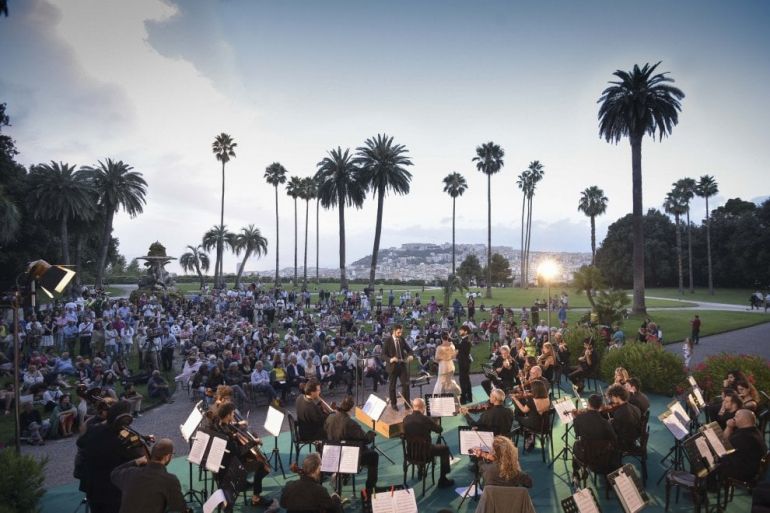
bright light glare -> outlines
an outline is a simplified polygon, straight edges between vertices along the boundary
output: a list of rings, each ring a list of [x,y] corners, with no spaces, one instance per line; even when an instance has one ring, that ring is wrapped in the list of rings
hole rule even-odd
[[[560,270],[558,265],[555,261],[551,260],[544,260],[539,264],[538,269],[538,275],[544,278],[545,280],[550,281],[557,276]]]

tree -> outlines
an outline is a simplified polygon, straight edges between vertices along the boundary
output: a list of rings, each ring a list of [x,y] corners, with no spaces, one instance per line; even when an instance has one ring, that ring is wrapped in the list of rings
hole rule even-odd
[[[21,224],[21,214],[16,204],[10,196],[5,191],[4,187],[0,186],[0,217],[3,221],[0,225],[0,248],[4,244],[12,242],[15,238]]]
[[[524,244],[525,236],[525,229],[526,225],[525,220],[525,210],[528,193],[531,183],[529,170],[524,170],[517,178],[517,186],[522,192],[521,230],[520,253],[520,287],[525,288],[524,278],[525,256],[525,248]]]
[[[709,294],[714,295],[711,253],[710,234],[710,222],[709,197],[716,195],[718,192],[718,185],[714,177],[709,175],[702,175],[696,185],[695,192],[696,195],[705,199],[706,207],[706,229],[707,251],[708,273],[708,278]]]
[[[595,265],[582,265],[579,270],[574,273],[573,278],[573,285],[578,293],[584,292],[593,310],[596,310],[596,304],[593,295],[594,291],[600,290],[605,288],[605,284],[600,271]]]
[[[598,114],[599,124],[599,134],[608,142],[618,143],[623,137],[628,137],[631,145],[632,169],[633,256],[633,313],[646,314],[645,295],[645,270],[644,251],[645,239],[643,223],[642,178],[641,152],[643,135],[648,134],[654,138],[656,131],[660,140],[671,133],[674,126],[678,124],[678,114],[681,109],[681,101],[685,96],[683,92],[670,84],[674,81],[663,73],[653,75],[660,62],[653,65],[646,64],[641,68],[636,64],[630,72],[619,70],[613,73],[618,79],[603,91],[598,101],[600,105]]]
[[[294,277],[293,284],[296,288],[298,280],[298,267],[297,263],[298,249],[298,231],[297,200],[301,195],[302,181],[300,177],[292,176],[288,181],[286,188],[287,195],[291,197],[294,201]]]
[[[235,247],[235,236],[232,232],[228,231],[226,226],[217,226],[215,225],[204,234],[201,245],[205,251],[210,251],[215,250],[221,247],[224,250],[225,245],[229,246],[232,251]],[[221,279],[219,285],[222,289],[226,287],[226,282],[224,278],[224,273],[222,273]],[[216,280],[214,285],[217,286]]]
[[[223,215],[224,211],[225,181],[225,166],[231,159],[237,157],[234,150],[237,145],[234,141],[231,136],[223,132],[216,137],[212,145],[212,150],[215,155],[216,159],[222,163],[222,186],[221,199],[220,222],[220,230],[224,231]],[[221,241],[217,247],[217,253],[215,271],[215,288],[224,288],[223,263],[224,241]]]
[[[681,199],[685,207],[686,215],[687,234],[688,244],[688,281],[690,294],[694,293],[693,268],[692,236],[691,232],[690,211],[690,202],[693,198],[695,194],[696,181],[691,178],[683,178],[673,184],[677,190],[677,194]]]
[[[487,176],[488,186],[488,234],[487,255],[486,298],[492,298],[491,285],[491,262],[492,258],[491,247],[491,176],[499,172],[504,165],[504,150],[498,145],[491,141],[481,145],[476,148],[476,155],[472,160],[476,165],[477,169]]]
[[[527,223],[525,241],[525,253],[523,274],[524,278],[525,288],[528,288],[529,282],[529,262],[532,227],[532,221],[533,199],[537,185],[544,175],[543,165],[537,160],[531,162],[527,170],[529,182],[527,189]]]
[[[377,134],[377,136],[367,139],[362,146],[357,148],[354,162],[360,169],[361,177],[367,189],[371,189],[373,194],[377,199],[377,214],[368,288],[374,291],[374,286],[382,226],[384,199],[387,192],[392,192],[399,195],[404,195],[409,193],[412,174],[405,168],[413,164],[407,155],[408,149],[403,145],[393,143],[393,137],[389,137],[385,134]]]
[[[242,228],[241,231],[233,236],[233,249],[237,256],[243,251],[244,257],[236,275],[234,288],[238,289],[241,277],[248,259],[254,254],[261,256],[267,253],[268,246],[268,242],[266,238],[262,236],[260,230],[251,224],[246,227]]]
[[[493,253],[491,260],[491,269],[483,268],[483,274],[491,277],[492,282],[499,285],[505,283],[511,279],[511,270],[510,265],[507,259],[498,253]]]
[[[276,223],[276,240],[275,249],[276,257],[275,280],[275,285],[277,288],[280,284],[279,267],[279,224],[278,201],[278,186],[285,183],[287,171],[280,163],[274,162],[266,168],[264,175],[266,182],[275,187],[275,201]]]
[[[348,285],[345,263],[346,252],[345,241],[345,206],[361,207],[366,196],[367,188],[358,168],[353,161],[348,148],[343,152],[340,147],[329,151],[328,156],[323,158],[317,165],[315,179],[318,186],[318,195],[321,205],[325,208],[338,207],[339,225],[340,290],[347,289]]]
[[[185,272],[195,271],[200,280],[200,288],[203,289],[205,285],[205,277],[203,273],[208,271],[210,264],[210,260],[208,255],[203,249],[202,245],[189,245],[186,247],[190,250],[182,254],[179,259],[180,265]]]
[[[29,175],[31,209],[35,218],[60,222],[60,232],[62,264],[71,264],[68,224],[71,219],[89,219],[94,216],[95,192],[88,178],[88,173],[82,170],[76,171],[74,166],[68,164],[53,162],[49,164],[40,164],[32,168]]]
[[[443,304],[444,311],[448,312],[450,304],[451,298],[456,291],[461,293],[467,290],[467,287],[459,277],[453,274],[450,274],[445,281],[442,282]]]
[[[301,190],[301,198],[305,200],[306,204],[305,232],[304,245],[303,274],[303,288],[307,290],[307,247],[308,239],[309,217],[309,202],[314,199],[317,199],[317,187],[315,179],[312,177],[306,177],[302,179]],[[318,269],[315,270],[318,274]]]
[[[578,211],[580,211],[590,218],[591,230],[592,265],[595,265],[596,246],[595,227],[595,220],[596,216],[604,214],[607,208],[608,198],[604,195],[604,191],[597,186],[591,186],[582,191],[578,207]]]
[[[479,260],[477,256],[469,253],[457,269],[457,276],[461,279],[464,284],[469,285],[474,280],[478,283],[480,282],[483,275],[482,268]]]
[[[448,194],[449,194],[452,199],[452,270],[451,275],[453,278],[456,272],[455,265],[455,232],[456,210],[456,198],[460,196],[466,191],[468,186],[465,177],[456,172],[452,172],[443,179],[444,186],[443,191]]]
[[[103,162],[99,161],[96,167],[87,166],[83,168],[98,196],[98,207],[104,212],[104,222],[97,265],[95,283],[96,287],[102,287],[105,267],[110,243],[114,217],[115,213],[121,208],[133,218],[143,212],[143,207],[146,203],[147,183],[140,172],[133,171],[131,166],[123,162],[107,159]]]
[[[681,190],[675,186],[667,195],[663,204],[664,211],[668,214],[673,215],[675,219],[676,231],[677,258],[678,278],[678,292],[683,295],[683,276],[682,253],[681,240],[680,219],[682,214],[686,213],[687,207],[681,194]]]

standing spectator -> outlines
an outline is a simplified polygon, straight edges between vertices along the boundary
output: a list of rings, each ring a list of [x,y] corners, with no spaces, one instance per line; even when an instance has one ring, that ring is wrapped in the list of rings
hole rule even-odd
[[[67,349],[70,354],[75,354],[75,345],[77,341],[79,331],[75,319],[68,319],[67,325],[63,329],[63,341]]]
[[[80,355],[86,357],[90,357],[92,353],[91,348],[92,330],[93,332],[94,325],[90,317],[86,316],[79,326],[80,344]]]
[[[694,349],[692,339],[693,338],[687,337],[684,342],[682,348],[685,368],[689,371],[691,359],[693,354]]]
[[[701,325],[701,321],[697,313],[690,322],[691,326],[691,338],[694,344],[698,344],[699,340]]]
[[[174,351],[177,345],[177,340],[175,336],[169,332],[169,328],[165,325],[162,329],[161,342],[161,360],[163,371],[171,371],[173,366]]]

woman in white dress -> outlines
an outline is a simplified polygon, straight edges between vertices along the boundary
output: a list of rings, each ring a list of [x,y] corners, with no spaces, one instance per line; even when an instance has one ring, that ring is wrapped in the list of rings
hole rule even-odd
[[[457,350],[451,341],[447,332],[442,332],[442,343],[436,347],[435,359],[438,363],[438,374],[434,390],[434,394],[452,393],[457,397],[460,393],[460,388],[453,379],[454,371],[454,363],[453,361],[457,354]]]

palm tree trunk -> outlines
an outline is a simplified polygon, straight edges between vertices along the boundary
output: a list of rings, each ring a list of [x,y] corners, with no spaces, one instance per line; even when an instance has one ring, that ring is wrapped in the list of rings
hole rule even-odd
[[[201,271],[200,266],[198,262],[198,258],[196,253],[195,267],[196,273],[197,273],[200,280],[200,290],[204,289],[205,284],[204,277]]]
[[[525,216],[526,194],[523,189],[521,221],[521,232],[520,255],[520,287],[525,288],[524,279],[524,246]]]
[[[62,263],[66,265],[70,264],[69,240],[68,227],[68,217],[66,213],[62,216],[61,225],[61,230],[62,254]]]
[[[642,188],[642,163],[641,159],[642,137],[634,135],[630,138],[632,157],[632,222],[633,244],[633,304],[632,309],[634,314],[646,314],[645,293],[645,249]]]
[[[83,271],[81,267],[82,254],[83,238],[84,238],[82,234],[77,234],[76,237],[75,258],[74,262],[75,266],[76,274],[73,280],[75,288],[74,291],[80,292],[82,284],[82,280],[81,279]],[[71,289],[71,293],[73,292]]]
[[[595,216],[590,216],[591,230],[591,240],[592,256],[592,260],[591,265],[595,265],[596,244],[595,227]]]
[[[276,223],[276,248],[275,246],[276,255],[275,283],[276,288],[280,285],[279,270],[279,225],[278,202],[278,187],[276,183],[275,188],[275,201]]]
[[[709,294],[714,295],[713,281],[712,268],[711,247],[710,242],[710,220],[709,209],[708,194],[705,198],[706,202],[706,223],[707,245],[707,254],[708,274],[708,278]]]
[[[455,226],[456,204],[456,198],[453,197],[453,205],[452,228],[452,276],[456,275],[455,274]]]
[[[304,250],[303,273],[303,288],[307,290],[307,246],[308,236],[309,214],[309,200],[306,200],[306,210],[305,229]]]
[[[528,201],[527,216],[527,227],[525,241],[525,275],[526,287],[528,290],[530,267],[529,269],[530,257],[531,226],[532,215],[533,195],[529,195]]]
[[[320,200],[317,198],[316,203],[316,284],[318,285],[320,284],[319,263],[319,250],[320,246],[319,244],[320,240],[319,229]]]
[[[372,290],[374,289],[374,284],[376,273],[381,232],[385,190],[383,186],[378,192],[378,205],[373,251],[371,261],[370,274],[368,287]]]
[[[217,259],[218,271],[214,274],[218,274],[218,282],[216,278],[214,283],[217,283],[220,289],[224,287],[223,262],[224,241],[220,239],[217,245]],[[224,209],[225,183],[225,163],[223,160],[222,165],[222,185],[221,200],[220,223],[220,230],[223,235],[224,231],[223,215]]]
[[[683,271],[682,254],[681,239],[680,218],[680,214],[675,214],[676,232],[677,255],[678,265],[678,290],[679,294],[683,294]]]
[[[339,208],[339,246],[340,268],[340,290],[345,290],[348,286],[345,263],[345,221],[344,214],[345,198],[341,193],[338,198]]]
[[[488,180],[488,237],[487,258],[486,289],[485,298],[492,298],[491,283],[491,174],[487,174]]]
[[[689,210],[689,204],[687,210],[687,227],[688,249],[688,261],[689,283],[689,290],[691,294],[694,293],[693,273],[692,256],[692,242],[690,221]]]
[[[295,196],[294,201],[294,239],[294,287],[296,288],[298,281],[298,268],[297,264],[298,254],[298,231],[297,200]]]
[[[103,278],[106,264],[106,260],[111,237],[113,219],[114,217],[114,208],[107,206],[107,211],[105,219],[101,242],[100,253],[97,262],[97,270],[95,286],[100,289],[103,285]]]
[[[235,279],[235,283],[234,287],[237,289],[240,283],[241,277],[243,272],[245,268],[246,263],[251,254],[251,250],[247,248],[242,262],[239,266],[237,274]]]

